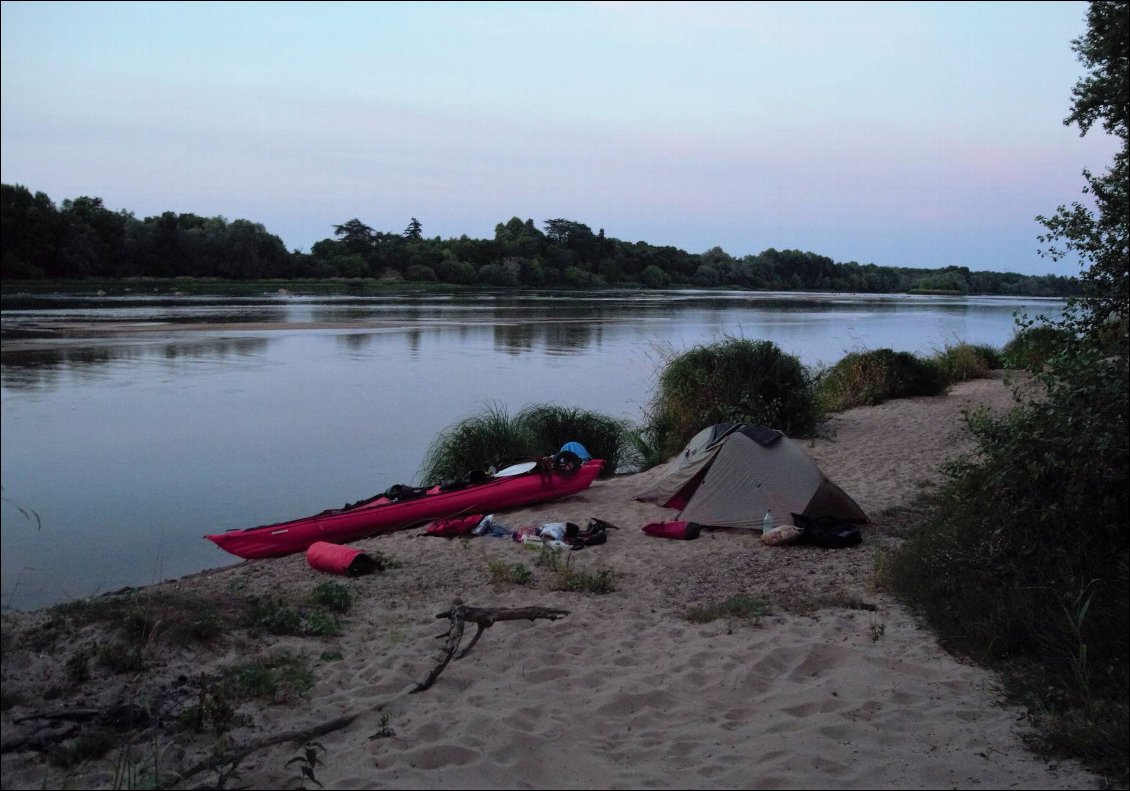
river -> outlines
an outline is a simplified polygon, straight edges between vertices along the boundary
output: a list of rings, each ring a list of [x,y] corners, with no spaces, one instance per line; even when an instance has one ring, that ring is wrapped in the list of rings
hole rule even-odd
[[[1060,313],[1061,301],[1040,299],[694,291],[661,292],[412,294],[362,298],[267,294],[257,298],[6,296],[3,303],[2,400],[2,576],[0,605],[26,609],[238,562],[201,537],[210,533],[289,519],[367,497],[397,483],[416,483],[424,452],[440,430],[463,418],[500,405],[512,413],[530,403],[559,403],[639,422],[666,356],[729,336],[769,340],[810,366],[830,365],[848,352],[883,347],[926,354],[961,341],[1002,347],[1013,335],[1015,314]]]

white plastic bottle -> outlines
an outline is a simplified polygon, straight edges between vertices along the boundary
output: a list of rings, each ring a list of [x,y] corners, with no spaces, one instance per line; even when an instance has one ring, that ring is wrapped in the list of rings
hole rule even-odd
[[[764,534],[774,528],[774,522],[771,510],[767,510],[762,523],[762,533]]]

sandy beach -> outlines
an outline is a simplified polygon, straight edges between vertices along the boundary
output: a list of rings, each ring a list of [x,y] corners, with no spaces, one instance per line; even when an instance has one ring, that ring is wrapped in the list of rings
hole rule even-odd
[[[557,589],[555,572],[536,565],[537,552],[504,538],[439,539],[411,530],[356,542],[355,547],[396,561],[384,572],[348,579],[311,570],[303,555],[241,563],[146,589],[214,598],[272,594],[301,603],[320,582],[337,581],[354,595],[339,636],[314,638],[229,631],[207,642],[177,642],[152,637],[143,668],[115,674],[92,660],[87,680],[77,680],[66,664],[77,650],[110,643],[107,625],[65,625],[48,611],[3,616],[3,788],[121,787],[124,736],[101,758],[65,768],[46,760],[58,733],[72,741],[125,703],[142,708],[154,723],[133,739],[129,766],[139,786],[157,757],[164,784],[207,761],[217,746],[249,745],[351,716],[349,723],[320,734],[316,780],[327,788],[1097,788],[1099,779],[1068,763],[1048,763],[1025,748],[1023,713],[997,704],[993,674],[944,653],[906,610],[873,583],[879,556],[913,525],[900,507],[940,480],[939,464],[969,447],[962,412],[981,405],[1000,410],[1012,404],[1011,389],[1000,377],[957,384],[946,396],[900,400],[844,413],[832,419],[833,438],[804,443],[821,468],[871,515],[862,546],[840,550],[763,546],[753,531],[707,530],[694,542],[646,537],[639,527],[676,513],[632,499],[656,472],[599,481],[584,493],[554,503],[495,515],[508,527],[599,518],[619,527],[605,544],[568,554],[575,570],[610,571],[616,590],[601,595]],[[237,724],[221,736],[187,727],[185,712],[207,698],[224,668],[284,650],[306,659],[314,674],[308,691],[239,703]],[[429,690],[408,694],[435,667],[447,621],[435,618],[457,599],[474,607],[545,607],[569,611],[561,619],[499,622],[486,630],[469,655],[448,665]],[[304,740],[270,745],[243,757],[229,787],[298,787]],[[692,623],[687,610],[739,595],[760,597],[769,605],[765,617]],[[491,560],[524,564],[534,575],[529,585],[491,581]],[[216,787],[217,770],[209,768],[183,779],[179,787]]]

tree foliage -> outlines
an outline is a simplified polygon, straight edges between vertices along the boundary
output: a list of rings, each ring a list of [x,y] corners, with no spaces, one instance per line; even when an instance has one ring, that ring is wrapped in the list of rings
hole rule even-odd
[[[430,282],[512,288],[634,285],[648,288],[691,287],[896,293],[917,291],[1065,297],[1080,292],[1075,279],[1057,276],[1029,276],[956,267],[932,270],[836,262],[815,252],[771,249],[737,258],[716,247],[696,255],[674,247],[617,240],[580,222],[562,218],[545,220],[543,232],[532,220],[515,217],[496,226],[493,239],[423,237],[422,223],[415,218],[399,233],[380,231],[356,217],[332,227],[332,237],[313,243],[309,253],[287,252],[282,242],[256,222],[169,212],[139,220],[130,212],[109,210],[98,197],[82,196],[55,204],[46,194],[18,185],[0,185],[0,219],[3,235],[2,275],[6,279],[161,277],[185,276],[242,279],[271,278],[393,278]]]
[[[1092,2],[1089,10],[1087,34],[1073,42],[1073,47],[1088,72],[1073,89],[1074,104],[1065,124],[1078,124],[1082,135],[1088,134],[1096,123],[1121,143],[1111,165],[1101,176],[1084,170],[1085,187],[1083,193],[1092,196],[1093,208],[1076,201],[1069,206],[1061,206],[1053,216],[1038,218],[1049,231],[1040,239],[1048,245],[1048,254],[1056,259],[1073,252],[1078,255],[1086,268],[1082,275],[1084,287],[1083,322],[1092,329],[1117,321],[1125,322],[1130,308],[1130,232],[1130,155],[1127,150],[1130,130],[1130,9],[1127,2]]]

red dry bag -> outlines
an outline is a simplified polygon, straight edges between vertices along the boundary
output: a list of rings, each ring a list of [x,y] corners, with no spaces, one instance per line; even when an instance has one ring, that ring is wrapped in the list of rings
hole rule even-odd
[[[377,569],[379,564],[370,556],[359,550],[328,542],[315,542],[307,549],[307,562],[314,569],[342,575],[355,576],[369,573]]]
[[[645,533],[652,536],[671,539],[688,540],[694,539],[699,536],[701,528],[698,523],[683,521],[672,521],[670,522],[658,522],[645,525],[642,529]]]
[[[474,514],[465,516],[453,517],[434,521],[424,530],[427,535],[444,537],[470,534],[471,532],[484,518],[483,514]]]

